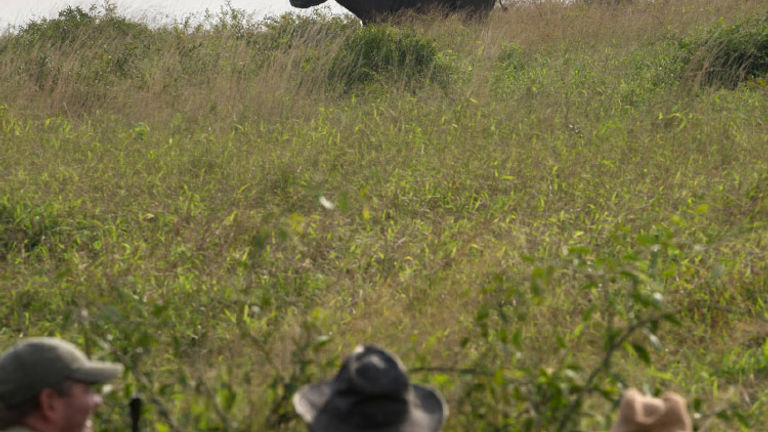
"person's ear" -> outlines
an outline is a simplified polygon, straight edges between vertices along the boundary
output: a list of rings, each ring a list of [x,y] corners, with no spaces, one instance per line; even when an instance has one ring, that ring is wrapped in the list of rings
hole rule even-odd
[[[55,418],[59,410],[60,396],[57,392],[50,388],[46,388],[41,391],[38,397],[39,399],[40,413],[46,421],[47,420]]]

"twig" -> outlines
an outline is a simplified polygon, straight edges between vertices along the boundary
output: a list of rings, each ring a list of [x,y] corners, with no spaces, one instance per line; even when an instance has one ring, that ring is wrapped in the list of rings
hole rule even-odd
[[[468,375],[474,375],[493,376],[495,372],[470,368],[457,368],[441,366],[423,366],[425,367],[410,368],[408,371],[412,373],[419,372],[442,372],[459,374]]]
[[[627,328],[622,335],[611,344],[605,353],[599,366],[592,371],[577,396],[569,405],[558,426],[557,431],[564,432],[577,408],[585,396],[593,391],[593,385],[595,380],[601,373],[610,368],[611,359],[615,351],[625,343],[634,332],[650,324],[673,316],[693,308],[687,307],[655,315],[636,322]]]

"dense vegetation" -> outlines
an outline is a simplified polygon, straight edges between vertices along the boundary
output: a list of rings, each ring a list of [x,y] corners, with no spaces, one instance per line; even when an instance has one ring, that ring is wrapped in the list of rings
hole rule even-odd
[[[412,379],[438,387],[452,407],[445,431],[606,431],[622,387],[635,386],[655,394],[671,388],[688,397],[698,431],[761,430],[768,415],[768,223],[768,7],[759,0],[638,1],[632,2],[520,2],[494,12],[488,22],[463,21],[460,17],[401,20],[399,25],[362,28],[352,19],[319,15],[255,19],[230,8],[207,18],[160,25],[132,21],[106,9],[66,9],[55,18],[4,31],[0,41],[0,350],[25,335],[59,335],[83,345],[93,356],[124,362],[128,372],[107,394],[97,422],[99,430],[126,430],[126,397],[139,391],[148,399],[146,430],[304,430],[289,402],[298,385],[330,376],[357,342],[376,343],[397,352],[411,369]]]

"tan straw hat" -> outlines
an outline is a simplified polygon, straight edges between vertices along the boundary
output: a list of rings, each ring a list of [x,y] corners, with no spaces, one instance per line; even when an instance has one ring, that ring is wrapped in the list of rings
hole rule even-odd
[[[686,400],[676,393],[666,393],[660,398],[642,395],[638,390],[632,388],[625,391],[622,398],[618,417],[610,432],[692,432],[692,424],[686,408]]]
[[[305,421],[312,432],[434,432],[439,430],[447,413],[447,407],[442,397],[432,389],[410,383],[406,375],[404,366],[396,356],[374,346],[359,346],[345,361],[334,379],[301,387],[292,399],[296,411]]]

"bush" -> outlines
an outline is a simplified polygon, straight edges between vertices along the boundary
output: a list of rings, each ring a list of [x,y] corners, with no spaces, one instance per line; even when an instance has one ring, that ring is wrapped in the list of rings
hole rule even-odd
[[[28,254],[42,245],[60,229],[61,223],[55,210],[51,206],[35,207],[22,203],[10,202],[7,196],[0,200],[0,259],[4,259],[12,253]]]
[[[732,26],[724,27],[721,23],[700,39],[685,41],[682,44],[686,52],[689,73],[694,77],[694,82],[701,85],[734,88],[741,82],[768,74],[768,16],[759,19],[752,17]]]
[[[9,36],[0,51],[9,51],[15,54],[19,76],[26,77],[38,90],[52,92],[63,85],[73,89],[77,88],[94,100],[105,98],[103,90],[113,84],[116,79],[129,78],[137,74],[137,63],[149,54],[153,38],[153,32],[147,25],[130,21],[125,18],[117,16],[112,8],[108,6],[102,11],[91,10],[86,11],[78,7],[69,7],[61,11],[56,18],[30,22],[15,35]]]
[[[524,66],[522,59],[524,54],[522,48],[516,45],[512,44],[503,47],[500,53],[497,57],[494,63],[494,73],[492,77],[492,84],[494,89],[498,92],[502,92],[509,87],[514,87]]]
[[[58,13],[57,18],[31,22],[19,30],[16,40],[25,48],[33,47],[38,44],[46,44],[56,46],[75,42],[89,36],[96,35],[101,39],[121,38],[132,37],[136,39],[148,36],[152,31],[144,24],[130,21],[126,18],[115,15],[115,11],[112,7],[108,7],[100,13],[94,9],[86,11],[79,7],[68,7]]]
[[[387,27],[370,26],[361,29],[348,37],[334,57],[328,75],[328,82],[332,87],[341,88],[347,91],[354,88],[377,82],[387,85],[400,84],[406,88],[412,89],[426,83],[435,83],[443,87],[448,84],[449,66],[441,58],[437,50],[435,41],[425,39],[415,35],[401,32]]]
[[[43,19],[40,21],[34,21],[21,28],[18,34],[18,40],[25,45],[30,46],[43,41],[55,44],[62,44],[73,41],[76,35],[80,33],[83,29],[91,27],[95,21],[95,17],[90,14],[79,7],[68,7],[58,13],[58,17],[53,19]]]
[[[273,51],[281,50],[286,51],[292,50],[297,43],[302,44],[311,43],[320,45],[328,41],[337,39],[342,35],[350,33],[355,27],[359,27],[359,22],[348,17],[332,16],[318,13],[308,16],[304,16],[286,13],[277,17],[267,17],[260,23],[259,30],[249,42]]]

